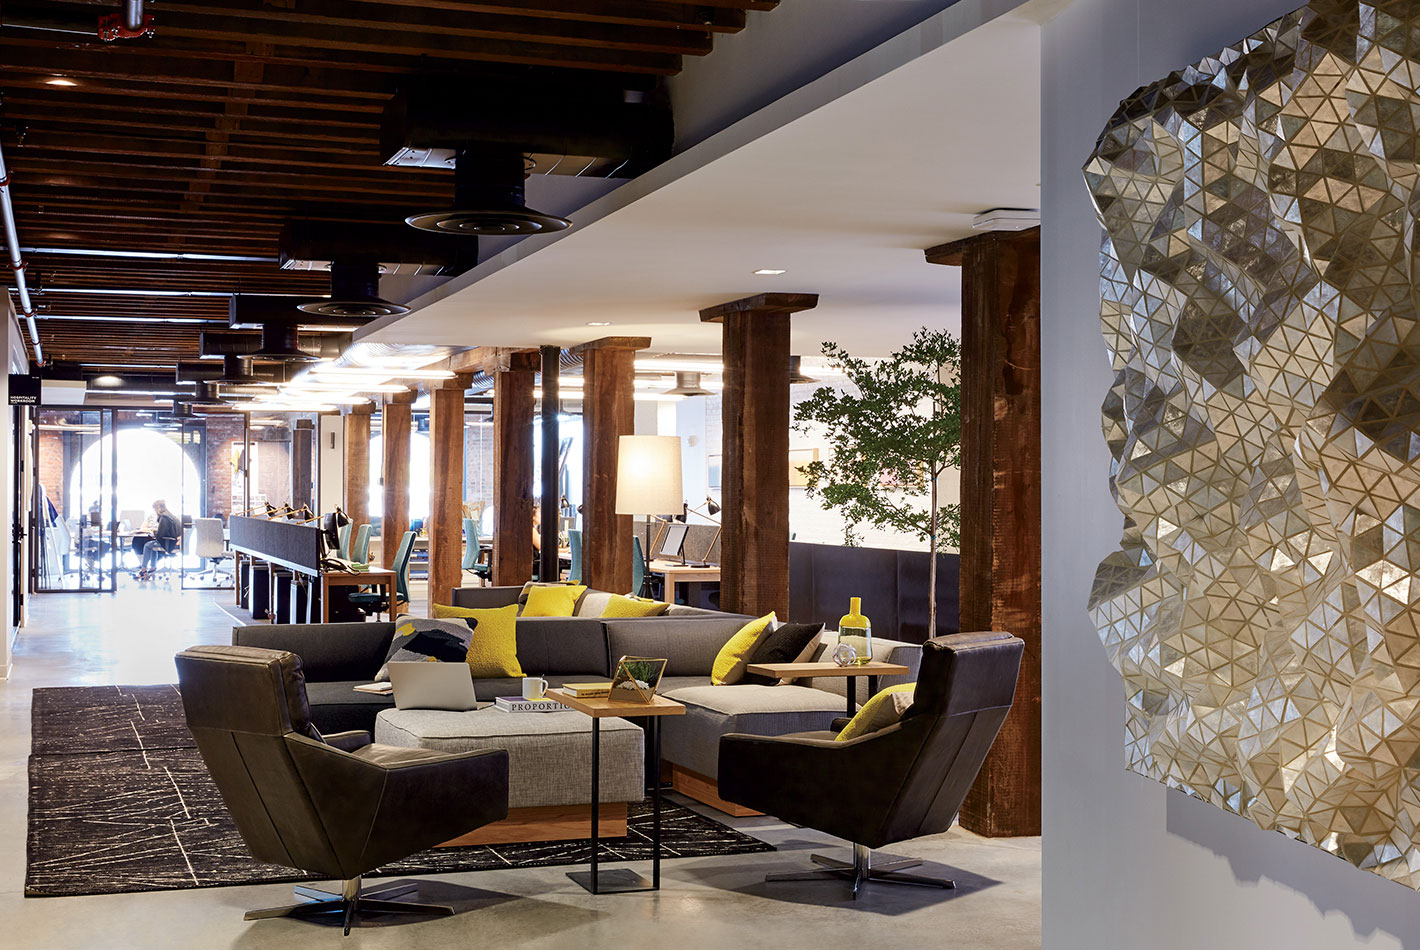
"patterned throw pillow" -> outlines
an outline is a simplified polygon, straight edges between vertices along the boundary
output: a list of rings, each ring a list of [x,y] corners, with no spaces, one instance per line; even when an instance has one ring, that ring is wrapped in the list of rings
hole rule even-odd
[[[473,625],[458,621],[417,618],[409,618],[400,623],[397,627],[384,664],[374,677],[377,682],[389,680],[388,665],[391,661],[414,661],[465,662],[474,633]]]
[[[824,625],[820,623],[783,623],[773,625],[769,633],[759,641],[747,662],[751,664],[804,662],[812,658],[821,642]],[[778,679],[758,674],[745,673],[740,682],[767,685],[786,685],[794,681],[794,676]]]
[[[638,618],[659,616],[669,609],[669,603],[636,597],[617,595],[611,595],[600,616],[604,618]]]
[[[880,691],[868,700],[835,739],[839,741],[846,741],[870,734],[899,722],[908,708],[912,705],[915,693],[915,682],[888,687]]]
[[[749,656],[753,653],[760,641],[770,631],[770,626],[776,618],[773,612],[765,616],[748,622],[721,648],[713,663],[711,675],[712,685],[730,685],[738,682],[742,679]]]
[[[463,608],[436,604],[434,610],[436,618],[464,620],[475,631],[467,652],[467,660],[474,678],[519,678],[524,676],[516,652],[516,638],[517,604],[498,608]]]

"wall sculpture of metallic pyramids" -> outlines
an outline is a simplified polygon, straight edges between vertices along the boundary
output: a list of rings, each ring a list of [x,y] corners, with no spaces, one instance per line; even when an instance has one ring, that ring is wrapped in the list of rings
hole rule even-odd
[[[1101,277],[1103,331],[1116,375],[1103,407],[1114,497],[1125,516],[1122,546],[1099,566],[1088,603],[1101,637],[1125,684],[1128,768],[1412,887],[1420,887],[1420,339],[1420,3],[1314,2],[1217,54],[1138,91],[1112,116],[1084,170],[1104,232]]]

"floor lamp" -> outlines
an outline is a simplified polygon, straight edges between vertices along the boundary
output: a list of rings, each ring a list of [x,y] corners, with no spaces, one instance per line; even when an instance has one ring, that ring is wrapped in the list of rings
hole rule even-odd
[[[679,436],[652,436],[624,435],[619,437],[615,510],[616,515],[644,516],[646,520],[646,543],[643,553],[646,563],[639,596],[650,596],[650,523],[653,516],[679,510],[683,502],[682,485],[681,442]]]

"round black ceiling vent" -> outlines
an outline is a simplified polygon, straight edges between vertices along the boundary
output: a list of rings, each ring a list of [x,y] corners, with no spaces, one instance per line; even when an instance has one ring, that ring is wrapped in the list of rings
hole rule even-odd
[[[568,219],[536,211],[525,206],[524,162],[521,152],[514,149],[482,147],[462,150],[457,155],[455,167],[455,205],[452,209],[420,213],[406,217],[406,223],[421,230],[451,234],[478,235],[525,235],[557,231],[569,228],[572,222]]]
[[[378,262],[337,260],[331,264],[331,298],[298,305],[298,309],[306,313],[328,317],[347,318],[373,318],[408,313],[410,308],[380,298],[378,294],[380,269]]]
[[[299,348],[298,343],[298,330],[296,326],[280,323],[267,323],[262,326],[262,344],[260,349],[250,355],[257,359],[287,362],[308,362],[317,361],[317,357]]]

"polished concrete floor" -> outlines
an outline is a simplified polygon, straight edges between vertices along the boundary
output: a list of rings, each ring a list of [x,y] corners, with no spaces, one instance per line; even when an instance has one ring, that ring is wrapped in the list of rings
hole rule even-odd
[[[565,877],[566,867],[441,875],[423,879],[423,897],[455,904],[462,912],[451,918],[382,926],[369,923],[343,941],[337,928],[286,920],[243,922],[243,910],[291,903],[289,885],[269,885],[70,898],[23,899],[30,694],[38,686],[173,682],[172,654],[193,642],[229,642],[231,619],[222,609],[231,592],[177,591],[160,584],[110,595],[61,594],[32,597],[31,622],[17,640],[12,678],[0,683],[0,928],[0,946],[8,948],[145,948],[388,947],[605,948],[609,950],[867,947],[927,948],[947,946],[1007,950],[1040,947],[1040,839],[986,840],[959,829],[891,849],[925,859],[927,871],[957,880],[956,892],[870,884],[856,903],[839,882],[764,884],[763,874],[806,867],[811,849],[846,856],[842,842],[768,818],[724,820],[779,847],[774,853],[669,861],[663,867],[663,889],[657,894],[591,896]]]

